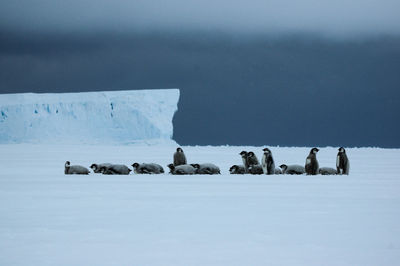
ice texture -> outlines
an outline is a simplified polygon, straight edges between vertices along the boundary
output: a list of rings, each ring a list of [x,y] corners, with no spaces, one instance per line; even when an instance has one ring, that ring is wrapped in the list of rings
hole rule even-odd
[[[173,129],[172,120],[177,108],[180,93],[178,89],[163,89],[159,90],[137,90],[115,91],[68,93],[49,93],[41,94],[29,93],[0,95],[0,143],[103,143],[107,143],[163,142],[172,142]]]
[[[221,170],[221,175],[198,175],[176,176],[169,174],[166,165],[172,162],[175,148],[168,145],[86,145],[0,144],[0,266],[126,266],[244,266],[396,266],[400,264],[400,149],[345,148],[352,167],[349,175],[312,176],[302,175],[230,175],[228,169],[232,164],[241,164],[240,150],[253,151],[259,157],[264,147],[206,146],[182,147],[190,163],[214,162]],[[122,176],[94,174],[74,176],[64,174],[65,160],[88,167],[94,162],[107,162],[130,165],[134,162],[155,162],[163,166],[166,172],[159,175],[141,175],[132,173]],[[311,148],[268,147],[272,150],[276,164],[303,164]],[[321,148],[317,156],[321,167],[334,167],[338,147]]]

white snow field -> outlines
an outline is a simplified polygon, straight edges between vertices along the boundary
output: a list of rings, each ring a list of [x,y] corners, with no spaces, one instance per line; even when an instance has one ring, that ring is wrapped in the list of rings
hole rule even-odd
[[[230,165],[241,163],[240,150],[254,150],[260,160],[262,147],[183,147],[189,162],[213,162],[221,167],[222,174],[217,176],[195,176],[149,175],[109,176],[91,173],[87,176],[72,175],[68,176],[63,173],[65,160],[86,166],[96,162],[107,162],[131,164],[135,162],[157,162],[164,166],[171,162],[176,145],[77,145],[1,144],[0,150],[0,265],[35,265],[39,266],[54,265],[183,265],[308,265],[361,265],[400,265],[400,150],[372,148],[347,149],[351,165],[350,176],[298,176],[280,175],[274,176],[228,175]],[[303,164],[310,148],[287,148],[271,147],[276,164]],[[337,148],[322,148],[317,156],[321,165],[334,167]]]
[[[8,94],[0,94],[0,143],[91,143],[123,143],[148,142],[155,143],[172,142],[173,127],[172,122],[173,116],[176,111],[180,93],[178,89],[164,89],[160,90],[140,90],[64,93],[50,93],[38,94],[30,93]]]

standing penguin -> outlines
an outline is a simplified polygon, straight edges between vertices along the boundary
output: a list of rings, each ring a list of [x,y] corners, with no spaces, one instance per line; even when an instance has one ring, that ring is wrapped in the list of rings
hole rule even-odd
[[[247,159],[249,167],[251,166],[258,165],[259,165],[259,163],[258,159],[254,153],[255,152],[251,152],[251,151],[247,153]]]
[[[248,173],[249,164],[248,163],[248,155],[247,151],[243,151],[238,154],[241,155],[242,159],[245,172],[246,173]]]
[[[176,151],[173,156],[174,161],[173,164],[175,166],[183,165],[187,164],[186,156],[185,155],[182,149],[183,148],[178,147]]]
[[[317,175],[319,172],[319,165],[317,160],[316,155],[319,150],[318,148],[312,148],[306,160],[305,169],[307,175]]]
[[[262,159],[262,167],[264,174],[268,175],[272,175],[275,174],[275,166],[274,161],[272,156],[272,152],[267,148],[265,148],[263,149],[264,153]]]
[[[336,162],[337,172],[338,174],[343,175],[343,174],[348,175],[349,173],[350,164],[344,148],[342,147],[341,146],[338,150],[337,158]]]

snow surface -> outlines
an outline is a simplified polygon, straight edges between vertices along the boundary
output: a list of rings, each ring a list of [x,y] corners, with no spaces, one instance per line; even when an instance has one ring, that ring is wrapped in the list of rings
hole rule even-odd
[[[35,94],[31,93],[13,94],[0,94],[0,143],[106,143],[130,143],[143,141],[154,143],[172,142],[173,127],[172,122],[173,116],[176,111],[179,98],[179,89],[166,89],[164,90],[145,90],[63,93]]]
[[[94,162],[106,162],[131,164],[135,162],[157,162],[164,166],[171,162],[176,146],[164,145],[147,146],[143,145],[61,145],[8,144],[0,146],[0,265],[183,265],[336,265],[400,265],[400,150],[371,148],[347,149],[352,168],[349,176],[296,176],[282,175],[272,176],[228,175],[230,165],[241,163],[240,150],[253,150],[260,159],[263,147],[183,147],[189,163],[213,162],[221,167],[222,176],[193,176],[149,175],[109,176],[94,174],[87,176],[67,176],[63,174],[65,160],[88,166]],[[283,148],[271,147],[276,164],[303,164],[310,148]],[[321,166],[335,167],[337,148],[322,148],[317,156]]]

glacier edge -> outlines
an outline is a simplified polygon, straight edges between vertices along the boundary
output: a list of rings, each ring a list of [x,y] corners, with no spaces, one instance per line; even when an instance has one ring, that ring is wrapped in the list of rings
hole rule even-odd
[[[75,143],[79,144],[114,143],[176,143],[172,140],[173,132],[173,117],[178,108],[178,104],[180,93],[179,89],[161,89],[157,90],[135,90],[65,93],[30,93],[4,94],[0,95],[0,143]]]

